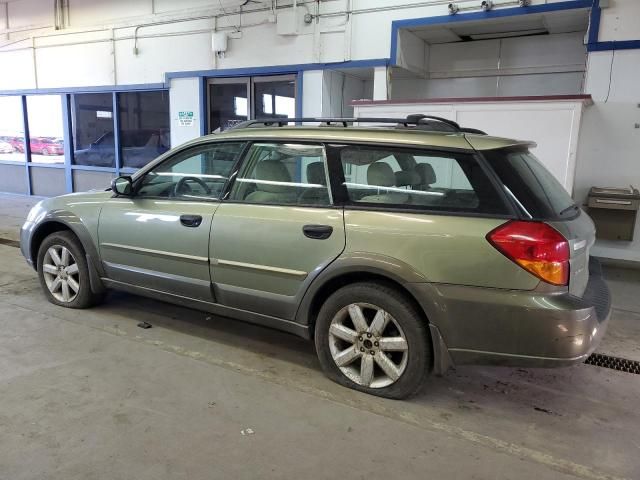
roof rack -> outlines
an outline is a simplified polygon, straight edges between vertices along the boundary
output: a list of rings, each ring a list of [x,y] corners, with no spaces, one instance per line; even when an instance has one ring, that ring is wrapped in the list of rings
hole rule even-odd
[[[234,130],[247,128],[266,127],[276,126],[281,127],[287,126],[292,123],[296,124],[311,123],[318,123],[322,126],[342,126],[346,128],[354,123],[369,123],[394,124],[396,129],[409,128],[430,131],[438,131],[464,133],[487,134],[480,130],[462,127],[454,121],[436,116],[417,114],[413,114],[403,118],[368,117],[350,118],[333,118],[313,117],[291,118],[272,118],[249,120],[241,122],[229,128],[229,130]]]

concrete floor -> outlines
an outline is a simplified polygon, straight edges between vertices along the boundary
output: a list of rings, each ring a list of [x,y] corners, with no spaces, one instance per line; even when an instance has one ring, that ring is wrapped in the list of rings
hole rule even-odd
[[[349,391],[327,380],[321,372],[312,345],[294,336],[197,312],[122,293],[111,293],[105,305],[80,312],[53,306],[42,295],[34,272],[26,266],[16,247],[0,244],[0,479],[218,479],[324,478],[549,479],[640,479],[640,376],[581,364],[568,369],[546,370],[467,367],[432,381],[411,401],[389,401]],[[640,279],[637,271],[607,271],[615,297],[612,323],[600,351],[640,360]],[[32,199],[0,194],[0,237],[13,240]],[[135,326],[142,319],[154,326],[146,331]]]

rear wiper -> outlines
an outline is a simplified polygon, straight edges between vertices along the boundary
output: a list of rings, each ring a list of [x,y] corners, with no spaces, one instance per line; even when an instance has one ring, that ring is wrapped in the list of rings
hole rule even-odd
[[[572,210],[576,210],[580,208],[578,207],[575,203],[571,205],[559,212],[559,216],[563,216],[566,213]]]

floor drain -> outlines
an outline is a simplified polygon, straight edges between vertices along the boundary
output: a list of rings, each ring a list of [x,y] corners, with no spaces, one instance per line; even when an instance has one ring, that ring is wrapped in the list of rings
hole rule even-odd
[[[602,354],[594,353],[588,357],[585,363],[596,366],[612,369],[635,374],[640,374],[640,362]]]
[[[0,238],[0,244],[7,245],[7,246],[16,247],[18,248],[20,245],[19,241],[4,238]]]

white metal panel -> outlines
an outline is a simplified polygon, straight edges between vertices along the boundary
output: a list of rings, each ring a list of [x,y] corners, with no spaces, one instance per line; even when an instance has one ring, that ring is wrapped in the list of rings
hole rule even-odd
[[[534,150],[535,154],[564,186],[571,193],[573,188],[580,121],[583,105],[578,101],[539,101],[535,102],[499,102],[430,104],[426,103],[367,105],[354,106],[354,116],[381,117],[397,117],[402,118],[413,113],[431,114],[454,120],[464,126],[483,130],[493,135],[535,141],[538,145]]]
[[[9,28],[15,28],[31,26],[54,25],[54,16],[53,1],[43,0],[22,0],[8,3],[9,21]]]
[[[500,69],[517,68],[544,67],[575,65],[584,68],[586,60],[586,48],[583,44],[584,33],[580,32],[574,33],[510,38],[501,40],[500,57]]]
[[[107,60],[112,59],[112,49],[110,43],[94,43],[92,44],[42,48],[36,50],[36,57],[39,88],[70,87],[92,85],[109,85],[114,84],[113,65]]]
[[[640,39],[640,1],[636,0],[616,0],[609,2],[610,6],[601,10],[601,17],[598,41],[615,41],[636,40]]]
[[[36,88],[36,83],[33,54],[32,50],[21,50],[2,52],[0,56],[1,73],[0,74],[0,90],[25,89]]]
[[[456,120],[462,125],[483,130],[493,135],[511,138],[532,140],[538,143],[533,152],[557,179],[564,185],[568,192],[572,192],[574,179],[578,133],[582,104],[545,102],[535,104],[517,103],[506,105],[496,104],[465,105],[458,108]]]
[[[463,42],[432,45],[430,53],[429,68],[429,72],[462,72],[472,70],[486,70],[497,69],[499,64],[498,62],[500,43],[498,40],[483,40],[485,41]]]
[[[133,54],[133,40],[125,40],[116,42],[116,75],[118,84],[151,83],[164,82],[166,71],[185,71],[209,69],[213,67],[212,63],[211,38],[210,33],[206,32],[187,36],[165,37],[142,39],[138,40],[138,55]]]
[[[323,93],[324,71],[320,70],[303,71],[303,88],[302,111],[304,117],[320,117],[324,116],[323,107]]]
[[[170,116],[171,122],[170,126],[171,142],[171,146],[174,147],[192,139],[200,136],[200,122],[202,117],[207,112],[202,112],[199,97],[199,78],[179,78],[172,79],[169,92],[170,110]],[[193,112],[193,124],[185,126],[179,122],[179,112]]]
[[[498,96],[533,96],[556,95],[568,95],[580,93],[582,92],[584,74],[581,72],[570,72],[566,73],[560,73],[532,75],[504,76],[500,77],[498,88]]]
[[[69,0],[69,19],[71,26],[94,25],[106,24],[110,21],[132,17],[136,17],[151,14],[152,1],[111,0],[107,1],[101,0]],[[53,2],[47,2],[50,6],[53,15]]]

